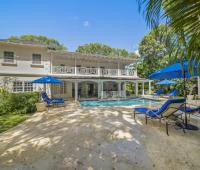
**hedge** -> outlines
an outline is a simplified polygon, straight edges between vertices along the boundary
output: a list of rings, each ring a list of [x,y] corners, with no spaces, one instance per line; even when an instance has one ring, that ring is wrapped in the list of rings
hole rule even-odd
[[[16,114],[21,114],[32,113],[36,111],[36,109],[35,102],[36,104],[39,100],[39,96],[38,92],[34,92],[18,93],[10,93],[6,91],[1,91],[0,94],[0,115],[5,114],[15,113]]]

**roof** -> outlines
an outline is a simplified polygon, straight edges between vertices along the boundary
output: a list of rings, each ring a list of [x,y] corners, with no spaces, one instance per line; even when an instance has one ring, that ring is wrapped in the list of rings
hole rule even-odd
[[[78,57],[76,58],[78,59],[82,58],[81,59],[85,58],[87,60],[96,60],[101,59],[105,60],[106,59],[112,61],[117,61],[119,60],[120,62],[123,61],[128,64],[129,62],[129,64],[134,62],[138,60],[134,58],[125,57],[117,56],[107,56],[95,54],[88,54],[75,52],[61,51],[57,51],[49,50],[50,53],[54,53],[53,54],[58,56],[60,57],[64,56],[62,57],[70,57],[70,56],[74,58],[74,57]]]
[[[16,39],[17,40],[5,39],[0,39],[0,42],[9,43],[14,44],[27,45],[36,46],[45,47],[49,47],[47,45],[42,43],[39,41],[24,40],[20,40]]]
[[[64,56],[62,57],[70,56],[80,58],[84,58],[84,57],[88,59],[100,59],[115,60],[115,61],[118,60],[123,61],[128,64],[129,64],[138,60],[135,58],[126,57],[118,56],[107,56],[96,54],[90,54],[74,52],[70,52],[62,50],[55,50],[53,49],[49,46],[40,42],[41,41],[37,41],[21,40],[16,40],[4,39],[0,39],[0,43],[14,44],[19,45],[25,45],[30,46],[41,47],[49,49],[49,52],[59,56]]]

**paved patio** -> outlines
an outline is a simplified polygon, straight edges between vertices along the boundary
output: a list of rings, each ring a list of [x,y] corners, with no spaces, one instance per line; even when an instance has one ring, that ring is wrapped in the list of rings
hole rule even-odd
[[[89,170],[110,170],[118,169],[121,170],[148,170],[152,169],[173,170],[196,170],[200,169],[200,131],[188,131],[184,134],[182,130],[177,130],[172,127],[169,129],[170,136],[166,135],[164,126],[159,127],[158,121],[149,121],[148,125],[144,125],[144,118],[140,117],[135,123],[131,110],[124,108],[99,107],[89,108],[78,107],[71,102],[65,109],[61,108],[52,110],[48,113],[36,113],[29,119],[22,124],[0,135],[0,170],[11,170],[15,169],[20,170],[75,170],[73,169],[82,170],[82,169]]]

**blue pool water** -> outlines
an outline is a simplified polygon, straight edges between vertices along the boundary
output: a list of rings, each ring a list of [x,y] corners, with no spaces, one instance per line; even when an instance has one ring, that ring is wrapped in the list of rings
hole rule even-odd
[[[158,102],[157,100],[153,100],[144,98],[132,98],[130,99],[113,100],[88,100],[80,101],[81,106],[122,106],[139,105],[144,105],[152,103]]]

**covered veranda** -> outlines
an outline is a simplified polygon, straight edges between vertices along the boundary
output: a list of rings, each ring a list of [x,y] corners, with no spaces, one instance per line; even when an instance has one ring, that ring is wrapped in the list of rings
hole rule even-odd
[[[76,101],[80,99],[94,98],[99,99],[119,98],[126,98],[130,96],[127,96],[127,91],[126,87],[128,83],[130,83],[134,84],[135,90],[134,88],[135,93],[135,97],[139,96],[143,96],[146,94],[151,94],[151,82],[153,81],[146,79],[141,79],[137,78],[139,79],[130,80],[110,79],[102,79],[84,80],[86,79],[80,80],[73,80],[73,85],[72,89],[73,93],[73,96],[75,100]],[[148,92],[145,93],[145,84],[148,83]],[[139,92],[139,84],[141,87],[141,92]]]

